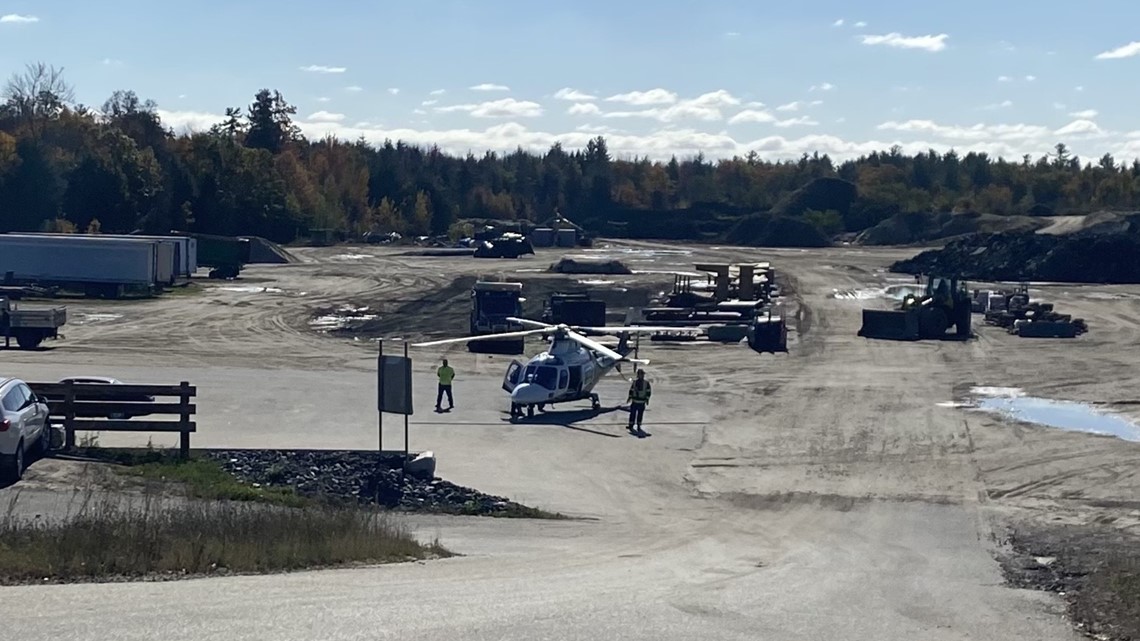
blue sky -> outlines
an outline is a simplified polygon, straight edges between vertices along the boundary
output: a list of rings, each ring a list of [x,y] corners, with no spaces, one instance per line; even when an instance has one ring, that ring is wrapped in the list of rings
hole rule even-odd
[[[1140,156],[1140,123],[1134,120],[1140,47],[1140,5],[1133,0],[1095,0],[1091,3],[962,0],[919,3],[884,0],[857,11],[837,0],[807,3],[728,0],[635,2],[499,0],[418,0],[414,2],[342,3],[342,9],[295,1],[164,3],[123,0],[95,3],[78,0],[0,1],[0,69],[7,75],[36,60],[64,67],[80,102],[97,107],[115,88],[131,89],[158,102],[165,122],[178,131],[209,126],[229,106],[245,106],[259,87],[278,89],[298,108],[297,117],[307,135],[435,143],[451,151],[547,147],[557,140],[573,148],[602,133],[616,154],[729,156],[755,150],[767,158],[787,158],[818,151],[842,158],[898,144],[908,150],[974,149],[1012,157],[1043,154],[1061,140],[1086,157],[1110,152],[1125,160]]]

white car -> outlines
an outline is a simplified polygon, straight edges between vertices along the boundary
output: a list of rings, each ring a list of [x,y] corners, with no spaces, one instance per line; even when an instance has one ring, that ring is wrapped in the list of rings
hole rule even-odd
[[[49,407],[46,401],[32,391],[24,381],[14,378],[0,378],[0,472],[7,480],[16,481],[21,480],[26,464],[27,454],[32,451],[42,455],[50,446]]]

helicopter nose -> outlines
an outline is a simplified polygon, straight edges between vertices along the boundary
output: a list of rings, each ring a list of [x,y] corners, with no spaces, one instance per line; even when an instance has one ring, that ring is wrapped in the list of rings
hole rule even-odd
[[[540,386],[528,383],[522,383],[515,388],[511,394],[511,399],[513,403],[521,405],[537,404],[547,400],[548,395],[545,389]]]

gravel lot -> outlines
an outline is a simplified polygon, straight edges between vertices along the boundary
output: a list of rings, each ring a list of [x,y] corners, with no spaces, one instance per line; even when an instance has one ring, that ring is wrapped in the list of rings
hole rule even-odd
[[[885,266],[915,252],[903,249],[756,250],[622,242],[589,253],[627,260],[635,274],[579,277],[543,273],[563,252],[544,250],[516,261],[404,256],[391,247],[299,249],[301,264],[251,267],[239,283],[202,283],[203,292],[142,303],[70,302],[67,338],[38,353],[4,352],[4,373],[41,381],[90,372],[148,384],[189,380],[200,389],[197,446],[224,448],[376,448],[374,335],[446,337],[464,334],[469,295],[462,284],[478,274],[523,278],[534,303],[546,292],[588,280],[629,305],[671,285],[673,271],[691,272],[696,261],[769,260],[792,280],[801,309],[785,355],[758,355],[743,346],[642,344],[655,394],[645,425],[652,438],[634,439],[624,431],[625,382],[615,375],[598,387],[605,411],[595,416],[566,406],[541,424],[510,424],[499,383],[509,358],[470,354],[462,348],[413,352],[418,406],[409,428],[412,450],[432,450],[438,458],[437,475],[452,483],[580,519],[566,522],[409,515],[408,524],[464,556],[428,564],[150,585],[0,588],[0,618],[15,639],[352,639],[356,638],[635,639],[1076,639],[1061,596],[1006,585],[1000,560],[1009,540],[1006,524],[1056,523],[1091,528],[1117,541],[1140,528],[1140,443],[1020,424],[953,406],[975,386],[1014,386],[1036,396],[1089,402],[1138,418],[1140,286],[1035,285],[1030,292],[1089,322],[1090,333],[1071,341],[1026,340],[986,326],[971,343],[869,341],[856,337],[862,305],[888,305],[865,294],[899,281]],[[32,467],[23,489],[40,510],[67,486],[67,477],[49,463]],[[445,354],[457,371],[455,412],[434,415],[433,366]],[[377,317],[360,332],[322,333],[311,321],[347,305]],[[385,416],[384,448],[403,447],[402,421]],[[148,435],[104,435],[103,444],[144,444]]]

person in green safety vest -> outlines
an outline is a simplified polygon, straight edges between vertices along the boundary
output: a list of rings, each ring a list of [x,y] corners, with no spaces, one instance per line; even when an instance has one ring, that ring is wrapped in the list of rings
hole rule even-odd
[[[650,382],[645,379],[645,374],[644,370],[638,370],[635,380],[631,384],[627,399],[630,405],[628,430],[633,432],[636,423],[636,432],[641,432],[643,415],[651,396],[652,390]]]
[[[454,369],[449,366],[447,359],[443,359],[441,367],[437,368],[438,384],[437,398],[435,406],[436,411],[442,411],[442,401],[445,393],[447,397],[449,405],[448,410],[454,409],[454,404],[452,392],[452,385],[455,375]]]

